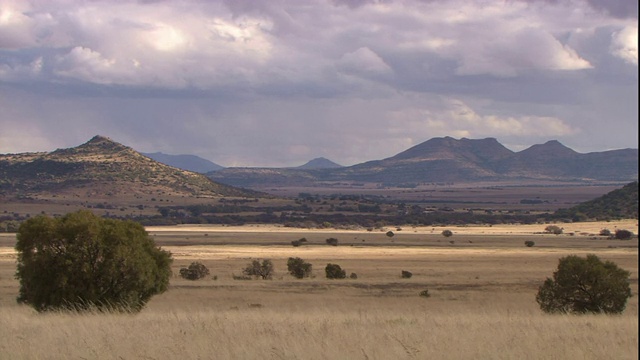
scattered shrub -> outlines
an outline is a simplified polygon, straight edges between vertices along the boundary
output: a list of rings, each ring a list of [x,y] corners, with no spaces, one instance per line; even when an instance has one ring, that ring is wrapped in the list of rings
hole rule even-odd
[[[268,259],[264,259],[261,264],[259,260],[254,260],[243,270],[243,274],[249,276],[253,276],[257,278],[260,278],[264,280],[272,278],[273,272],[274,267],[272,261]]]
[[[527,240],[523,243],[528,247],[533,247],[535,244],[535,242],[531,240]]]
[[[209,275],[210,273],[209,269],[203,264],[199,262],[192,262],[188,267],[184,267],[180,269],[180,276],[185,279],[192,280],[197,280],[205,277]]]
[[[287,266],[288,270],[291,275],[299,279],[305,278],[310,276],[312,272],[312,265],[309,263],[298,257],[295,258],[291,257],[288,259]]]
[[[442,231],[442,235],[445,237],[450,237],[454,234],[453,233],[452,231],[447,229]]]
[[[630,240],[633,235],[633,233],[627,230],[621,229],[615,231],[615,239],[622,240]]]
[[[573,255],[560,258],[557,270],[553,274],[553,278],[547,278],[537,293],[536,300],[542,310],[548,313],[621,313],[624,309],[628,299],[631,295],[629,272],[620,268],[614,263],[610,261],[602,262],[596,255],[590,254],[583,258]]]
[[[356,279],[358,278],[357,274],[352,272],[349,277],[351,279]]]
[[[338,246],[338,239],[336,238],[329,238],[325,240],[328,245],[337,246]]]
[[[428,289],[426,289],[422,291],[419,293],[420,298],[421,297],[427,298],[431,296]]]
[[[401,277],[403,278],[407,278],[405,279],[411,278],[413,274],[409,271],[402,270],[401,273]]]
[[[295,241],[291,241],[292,246],[297,247],[299,247],[301,244],[299,240],[293,240]]]
[[[548,225],[545,229],[545,231],[546,233],[558,235],[563,233],[563,229],[556,225]]]
[[[394,236],[395,234],[394,235],[393,231],[388,231],[387,233],[386,231],[386,236],[388,236],[390,238]]]
[[[612,234],[610,230],[605,228],[603,229],[601,229],[599,233],[600,236],[611,236]]]
[[[171,273],[171,254],[157,247],[142,225],[135,222],[100,218],[86,209],[57,218],[52,218],[42,215],[26,220],[19,228],[15,247],[18,253],[16,277],[20,283],[18,302],[27,304],[39,311],[62,309],[87,310],[92,309],[116,311],[140,311],[151,297],[167,290]]]
[[[329,263],[325,268],[326,278],[331,279],[342,279],[346,278],[346,271],[342,269],[339,265]]]

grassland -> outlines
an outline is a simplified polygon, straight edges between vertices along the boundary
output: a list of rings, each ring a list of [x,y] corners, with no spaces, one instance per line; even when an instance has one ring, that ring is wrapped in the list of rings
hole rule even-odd
[[[0,235],[0,358],[19,359],[199,359],[549,359],[638,359],[638,240],[618,241],[596,236],[601,228],[637,229],[637,220],[619,222],[566,224],[563,236],[542,234],[544,226],[449,227],[455,235],[446,239],[440,234],[443,228],[392,228],[373,231],[304,230],[270,226],[220,227],[185,226],[148,228],[157,243],[174,253],[174,272],[196,260],[210,267],[211,277],[196,282],[173,277],[169,291],[153,298],[145,310],[136,315],[102,314],[37,313],[15,303],[19,283],[13,278],[16,257],[12,249],[13,235]],[[542,314],[534,300],[537,287],[552,273],[562,255],[594,253],[630,271],[633,295],[624,313],[618,316],[553,316]],[[273,260],[276,272],[273,280],[233,280],[247,263],[256,258]],[[297,280],[286,273],[286,259],[296,255],[313,264],[313,278]],[[328,262],[340,264],[346,271],[357,273],[358,279],[326,280],[322,271]],[[289,242],[305,236],[308,245],[293,248]],[[334,248],[323,243],[327,237],[337,237],[341,244]],[[401,279],[402,269],[414,273],[411,279]],[[417,295],[425,288],[432,295],[428,299]],[[535,240],[535,247],[524,247],[524,240]],[[396,234],[391,238],[384,233],[390,229]]]

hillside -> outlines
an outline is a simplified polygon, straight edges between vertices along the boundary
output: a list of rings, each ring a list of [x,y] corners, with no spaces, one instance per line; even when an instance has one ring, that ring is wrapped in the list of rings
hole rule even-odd
[[[342,166],[330,160],[323,157],[319,157],[311,160],[303,165],[296,167],[296,169],[323,169],[338,168],[342,167]]]
[[[159,152],[153,153],[141,153],[141,154],[161,163],[177,168],[199,173],[205,173],[219,170],[225,168],[217,164],[206,159],[193,155],[172,155]]]
[[[388,186],[411,186],[434,183],[467,183],[490,182],[532,183],[557,182],[591,183],[596,182],[628,182],[638,179],[638,149],[624,149],[583,154],[575,151],[554,140],[532,146],[520,152],[513,152],[502,145],[495,138],[458,140],[448,137],[431,139],[388,158],[339,168],[291,169],[241,168],[242,170],[231,168],[207,174],[211,179],[232,185],[258,188],[268,186],[279,186],[284,179],[298,181],[305,185],[325,185],[338,182],[376,183]]]
[[[638,219],[638,208],[639,204],[638,189],[638,182],[636,181],[626,185],[620,189],[614,190],[602,196],[567,209],[560,209],[554,214],[559,217],[583,221],[587,219],[601,220],[620,219]]]
[[[0,194],[7,196],[31,196],[45,194],[73,194],[77,196],[121,196],[130,197],[145,194],[164,194],[176,197],[185,196],[213,197],[230,196],[255,196],[255,192],[250,192],[214,182],[203,175],[179,169],[160,163],[142,155],[128,147],[101,136],[96,136],[89,141],[77,147],[65,149],[59,149],[49,153],[32,153],[0,155]]]

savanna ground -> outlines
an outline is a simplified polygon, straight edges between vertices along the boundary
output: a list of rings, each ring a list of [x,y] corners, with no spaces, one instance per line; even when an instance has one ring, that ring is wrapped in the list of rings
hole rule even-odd
[[[212,272],[206,280],[190,281],[174,276],[168,292],[154,297],[140,314],[77,314],[59,313],[39,314],[15,303],[19,283],[12,277],[15,270],[14,235],[0,235],[0,358],[16,359],[312,359],[638,359],[638,238],[626,241],[608,240],[597,235],[602,228],[638,230],[637,220],[619,222],[558,224],[566,230],[564,235],[542,234],[545,225],[516,225],[445,227],[455,234],[447,239],[440,234],[446,228],[393,228],[371,231],[304,230],[273,226],[214,227],[208,226],[155,227],[147,229],[159,245],[174,253],[174,274],[195,260],[204,263]],[[596,315],[580,316],[542,314],[535,301],[536,288],[555,271],[559,258],[571,254],[584,255],[591,252],[631,272],[632,296],[623,314],[615,316]],[[271,259],[276,267],[273,280],[233,280],[252,259]],[[298,280],[287,274],[286,262],[289,257],[300,257],[313,264],[313,278]],[[357,273],[357,279],[328,280],[323,277],[326,263],[337,263],[349,273]],[[339,247],[325,245],[325,238],[339,238]],[[305,237],[307,244],[296,248],[290,242]],[[402,269],[414,273],[411,279],[401,279]],[[535,241],[535,247],[524,247],[524,240]],[[427,288],[431,296],[427,298],[417,295]],[[395,232],[393,238],[384,234],[389,230]]]

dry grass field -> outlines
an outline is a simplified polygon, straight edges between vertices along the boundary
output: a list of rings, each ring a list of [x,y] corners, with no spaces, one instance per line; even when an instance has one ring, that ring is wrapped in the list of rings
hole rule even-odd
[[[147,229],[160,245],[174,253],[174,272],[196,260],[210,267],[211,277],[194,282],[174,276],[168,292],[155,297],[140,314],[80,314],[58,313],[39,314],[15,303],[19,283],[13,278],[15,260],[13,235],[0,235],[0,359],[410,359],[638,359],[638,239],[626,241],[607,240],[596,235],[601,228],[625,228],[637,232],[637,219],[623,222],[564,224],[565,235],[542,235],[544,226],[449,227],[455,235],[444,239],[441,228],[391,228],[378,231],[305,230],[271,226],[219,227],[184,226]],[[633,295],[624,313],[617,316],[575,316],[542,314],[535,301],[536,288],[555,270],[559,258],[571,254],[584,255],[591,252],[630,271]],[[250,261],[256,259],[271,259],[276,267],[273,280],[233,280]],[[313,264],[313,278],[297,280],[286,273],[287,257],[300,257]],[[325,280],[324,267],[328,262],[340,264],[348,273],[357,273],[357,279]],[[290,241],[305,237],[308,245],[292,247]],[[339,238],[339,247],[324,244],[327,237]],[[412,271],[413,278],[401,279],[401,270]],[[535,247],[524,247],[524,240],[535,240]],[[417,295],[427,288],[431,295],[428,299]],[[386,230],[394,230],[392,239],[385,235]]]

